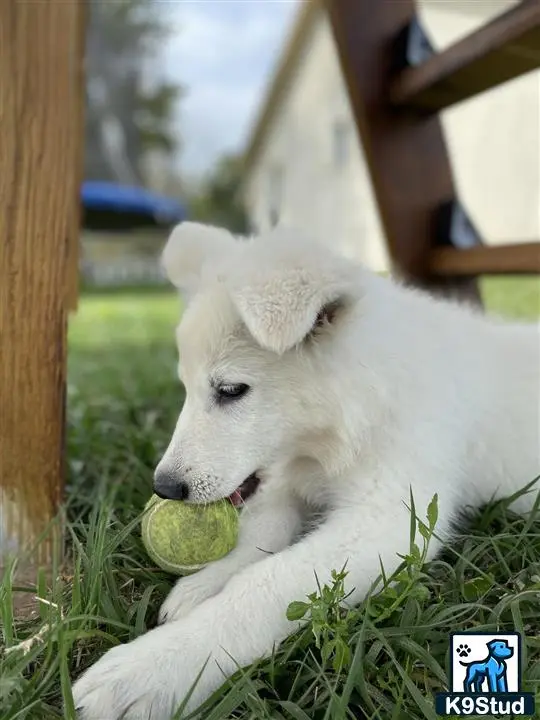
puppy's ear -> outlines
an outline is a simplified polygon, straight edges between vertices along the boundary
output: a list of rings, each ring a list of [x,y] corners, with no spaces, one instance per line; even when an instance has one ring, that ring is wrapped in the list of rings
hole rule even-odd
[[[232,299],[247,329],[260,346],[280,354],[303,342],[310,335],[317,332],[322,326],[331,324],[336,320],[340,310],[347,302],[352,290],[349,272],[342,263],[330,254],[320,254],[317,248],[311,245],[309,255],[299,247],[288,247],[282,252],[272,252],[270,237],[268,247],[263,245],[264,237],[256,241],[261,251],[254,247],[248,262],[243,262],[240,271],[228,277],[227,282]]]
[[[199,285],[204,265],[209,261],[215,260],[232,249],[235,244],[235,238],[226,230],[208,225],[190,222],[184,222],[174,228],[164,248],[161,259],[161,264],[170,282],[178,288],[182,294],[188,297],[195,293]]]

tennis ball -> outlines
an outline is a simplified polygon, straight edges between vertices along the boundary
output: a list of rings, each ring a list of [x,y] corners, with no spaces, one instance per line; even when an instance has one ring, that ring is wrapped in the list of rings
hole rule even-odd
[[[146,506],[142,521],[141,532],[143,543],[149,555],[156,564],[166,571],[178,575],[184,575],[196,572],[209,563],[223,557],[235,547],[238,534],[238,513],[230,501],[224,500],[204,505],[164,499],[152,495]]]

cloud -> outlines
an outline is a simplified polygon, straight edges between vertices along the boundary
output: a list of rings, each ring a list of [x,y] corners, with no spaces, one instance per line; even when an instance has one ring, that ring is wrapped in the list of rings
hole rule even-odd
[[[182,170],[190,174],[200,174],[207,170],[222,152],[241,149],[245,142],[299,4],[299,0],[184,0],[168,4],[164,11],[173,33],[163,53],[165,74],[186,86],[187,93],[179,106],[177,124],[183,146],[180,161]]]

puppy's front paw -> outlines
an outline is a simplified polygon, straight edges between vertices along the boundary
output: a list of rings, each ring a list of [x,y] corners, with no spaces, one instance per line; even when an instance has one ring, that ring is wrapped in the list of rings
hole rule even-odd
[[[128,644],[118,646],[108,651],[99,661],[89,668],[73,687],[73,695],[77,716],[81,720],[151,720],[169,720],[175,710],[174,679],[167,683],[167,655],[161,656],[152,642],[148,642],[147,638],[152,638],[150,633]]]
[[[160,608],[158,622],[162,624],[167,622],[176,621],[187,616],[190,612],[204,601],[220,592],[230,577],[230,573],[221,568],[219,563],[215,563],[192,575],[182,578],[177,582]]]
[[[182,704],[186,713],[191,713],[199,707],[237,667],[233,658],[237,656],[242,660],[242,646],[239,642],[235,616],[228,607],[214,606],[209,601],[204,609],[196,610],[185,620],[160,626],[130,643],[111,649],[77,681],[73,688],[74,701],[80,720],[170,720]],[[220,637],[216,637],[216,627],[221,629]],[[228,651],[221,648],[222,641]]]

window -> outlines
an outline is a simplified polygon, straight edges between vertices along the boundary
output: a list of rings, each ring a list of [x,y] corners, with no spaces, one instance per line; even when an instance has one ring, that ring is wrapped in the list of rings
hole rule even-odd
[[[350,130],[349,125],[346,121],[340,120],[334,121],[333,130],[333,162],[336,167],[341,167],[345,166],[348,160],[349,152],[349,144]]]
[[[268,217],[270,226],[274,227],[279,221],[283,197],[283,168],[280,166],[275,166],[270,169],[268,177]]]

